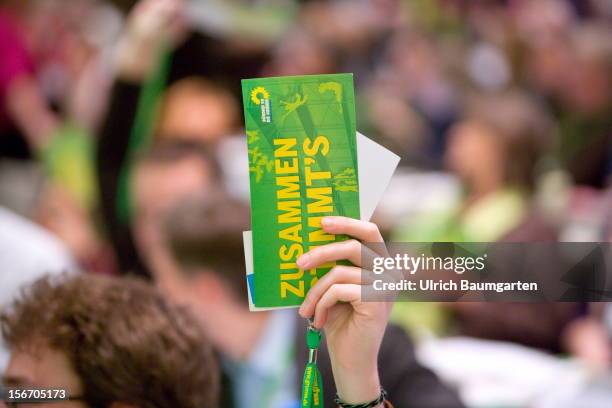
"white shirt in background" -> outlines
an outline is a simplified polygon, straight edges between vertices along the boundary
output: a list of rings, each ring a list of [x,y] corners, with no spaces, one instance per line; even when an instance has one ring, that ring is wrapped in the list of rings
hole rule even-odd
[[[75,272],[77,268],[72,256],[57,238],[42,228],[0,206],[0,310],[8,306],[19,294],[22,288],[43,276],[47,274],[59,274],[65,272]],[[4,371],[8,360],[8,352],[2,345],[2,340],[0,337],[0,374]]]

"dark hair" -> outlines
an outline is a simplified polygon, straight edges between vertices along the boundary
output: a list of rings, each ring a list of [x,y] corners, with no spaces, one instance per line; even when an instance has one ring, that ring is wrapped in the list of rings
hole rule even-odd
[[[63,275],[58,278],[42,278],[26,289],[12,307],[0,315],[1,332],[10,348],[35,352],[36,347],[47,346],[66,355],[83,385],[83,396],[87,404],[94,407],[108,407],[114,402],[122,402],[143,408],[189,408],[216,407],[219,383],[217,363],[211,346],[205,338],[198,325],[187,312],[171,305],[150,285],[134,278],[114,278],[89,275],[69,276]]]
[[[181,266],[183,273],[188,274],[200,273],[204,270],[218,274],[241,299],[246,299],[245,271],[242,232],[250,228],[250,214],[248,206],[220,191],[214,191],[205,195],[197,194],[183,201],[169,213],[165,223],[165,235],[174,257]]]
[[[545,153],[551,149],[551,145],[555,131],[552,120],[542,105],[528,95],[517,91],[509,91],[499,94],[491,94],[479,95],[468,101],[467,114],[467,119],[480,124],[490,131],[502,145],[505,154],[504,179],[505,184],[529,188],[533,187],[536,175],[536,166]]]

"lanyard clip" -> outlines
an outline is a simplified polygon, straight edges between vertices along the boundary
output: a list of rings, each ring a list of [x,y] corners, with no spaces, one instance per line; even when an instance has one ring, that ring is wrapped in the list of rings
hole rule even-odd
[[[318,349],[320,345],[321,339],[321,331],[314,327],[314,322],[311,318],[308,321],[308,327],[306,335],[306,342],[309,349],[309,363],[316,363],[318,354]]]
[[[318,353],[318,349],[309,349],[309,354],[308,363],[311,364],[315,364],[317,363]]]
[[[314,325],[314,320],[313,318],[309,318],[307,319],[308,323],[308,330],[310,331],[314,331],[319,332],[319,328],[318,330]]]

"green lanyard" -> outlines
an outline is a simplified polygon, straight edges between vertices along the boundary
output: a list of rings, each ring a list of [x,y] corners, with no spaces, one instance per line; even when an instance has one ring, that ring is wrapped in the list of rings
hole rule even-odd
[[[144,83],[139,96],[138,104],[136,114],[129,137],[127,155],[120,172],[117,189],[117,202],[115,203],[120,220],[127,225],[131,222],[133,207],[130,182],[137,153],[148,147],[153,131],[157,106],[161,96],[165,88],[172,65],[172,52],[166,47],[167,51],[161,53],[159,65],[148,80]]]
[[[323,407],[322,388],[323,385],[320,371],[317,365],[317,356],[319,347],[321,342],[321,332],[314,327],[310,320],[306,336],[306,341],[309,351],[309,359],[304,372],[302,388],[301,408],[316,408]]]

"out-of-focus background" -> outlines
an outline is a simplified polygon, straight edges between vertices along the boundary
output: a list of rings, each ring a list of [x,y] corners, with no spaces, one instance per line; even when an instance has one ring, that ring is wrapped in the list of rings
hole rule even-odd
[[[248,201],[248,155],[242,121],[240,79],[252,77],[347,72],[354,73],[358,130],[401,156],[401,164],[374,216],[387,238],[398,241],[612,241],[612,2],[605,0],[400,0],[318,1],[260,0],[139,2],[126,0],[4,0],[0,2],[0,309],[16,295],[18,287],[47,271],[78,268],[89,273],[116,275],[135,273],[163,281],[170,264],[164,242],[164,225],[182,202],[196,194],[214,194],[222,188],[238,199]],[[416,340],[419,359],[457,389],[469,407],[611,407],[612,307],[606,304],[401,304],[395,306],[393,317]],[[0,350],[0,371],[6,357]]]

